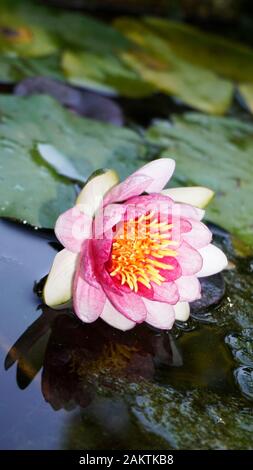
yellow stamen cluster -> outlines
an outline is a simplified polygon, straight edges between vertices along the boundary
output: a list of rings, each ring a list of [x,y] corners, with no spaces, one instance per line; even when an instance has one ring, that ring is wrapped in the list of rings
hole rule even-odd
[[[122,223],[121,229],[113,241],[112,248],[112,265],[110,271],[110,275],[119,279],[122,285],[128,285],[132,291],[138,292],[138,284],[140,283],[150,289],[151,287],[151,281],[159,285],[166,279],[160,273],[160,269],[172,271],[174,266],[163,261],[164,256],[175,257],[178,253],[169,247],[178,244],[171,239],[171,234],[172,224],[158,221],[153,211],[146,214],[135,219],[131,219]]]

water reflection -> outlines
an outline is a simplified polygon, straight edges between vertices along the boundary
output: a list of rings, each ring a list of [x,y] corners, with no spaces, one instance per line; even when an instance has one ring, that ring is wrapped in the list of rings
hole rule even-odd
[[[9,369],[17,361],[17,383],[20,388],[27,387],[42,366],[42,392],[45,399],[56,410],[63,408],[67,410],[78,405],[83,408],[87,407],[96,397],[98,391],[101,387],[114,392],[120,391],[120,384],[124,381],[136,383],[143,380],[152,381],[154,377],[156,369],[162,366],[182,366],[182,358],[172,336],[165,332],[157,332],[143,325],[127,333],[115,330],[100,320],[92,324],[83,324],[68,311],[55,311],[43,306],[43,313],[21,336],[12,347],[5,358],[5,368]]]

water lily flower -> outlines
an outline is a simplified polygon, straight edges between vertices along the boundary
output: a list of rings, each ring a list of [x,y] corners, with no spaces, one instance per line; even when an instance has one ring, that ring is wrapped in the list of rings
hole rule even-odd
[[[224,269],[228,263],[224,253],[211,243],[212,235],[209,229],[201,220],[205,214],[203,208],[213,196],[213,192],[208,188],[200,187],[163,189],[172,175],[175,167],[174,159],[161,158],[147,164],[120,183],[115,172],[111,170],[96,176],[89,181],[78,196],[75,207],[68,210],[58,218],[55,228],[56,236],[65,248],[56,255],[44,289],[44,299],[46,304],[53,308],[62,308],[72,301],[75,314],[84,322],[93,322],[99,317],[114,327],[123,330],[127,330],[144,321],[155,327],[163,329],[171,329],[175,320],[187,321],[190,313],[189,303],[201,297],[199,277],[212,275]]]

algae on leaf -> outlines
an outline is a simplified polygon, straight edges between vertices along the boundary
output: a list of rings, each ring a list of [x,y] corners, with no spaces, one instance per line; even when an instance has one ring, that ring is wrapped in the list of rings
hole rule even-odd
[[[207,208],[206,218],[224,227],[253,248],[253,207],[252,203],[253,195],[253,124],[245,123],[235,119],[223,117],[212,117],[195,113],[187,113],[181,116],[173,118],[172,125],[167,121],[158,121],[146,131],[148,139],[164,149],[164,154],[175,158],[177,165],[174,180],[178,185],[204,185],[215,191],[216,196]]]
[[[75,188],[72,179],[74,170],[76,175],[80,175],[80,180],[85,180],[96,170],[100,168],[114,168],[123,178],[143,163],[147,150],[141,138],[134,131],[79,117],[61,107],[56,101],[47,96],[20,97],[0,95],[0,167],[1,171],[0,180],[0,216],[17,219],[39,227],[52,228],[59,214],[73,205],[76,195]],[[67,160],[69,158],[69,166],[66,165],[64,176],[57,172],[54,159],[50,165],[50,154],[46,162],[38,151],[38,144],[49,144]],[[68,167],[72,169],[68,179]]]

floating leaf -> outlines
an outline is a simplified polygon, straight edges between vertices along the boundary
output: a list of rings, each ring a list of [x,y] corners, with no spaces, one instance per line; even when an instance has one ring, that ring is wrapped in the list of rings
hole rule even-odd
[[[138,97],[145,96],[151,93],[154,88],[143,80],[139,74],[130,68],[114,55],[110,54],[105,55],[101,53],[81,52],[75,52],[67,51],[63,53],[62,63],[62,67],[66,77],[69,82],[77,86],[87,87],[98,91],[113,94],[120,94],[131,97]]]
[[[186,24],[170,21],[164,19],[152,17],[145,18],[146,25],[167,42],[176,56],[196,66],[204,67],[228,79],[238,83],[240,90],[249,106],[250,109],[253,113],[253,50],[242,44],[208,33],[199,30]]]
[[[131,67],[139,73],[143,79],[161,91],[174,95],[182,100],[186,103],[203,111],[216,114],[223,114],[229,107],[232,99],[233,87],[230,82],[219,77],[214,73],[206,68],[192,64],[176,55],[168,43],[153,32],[139,21],[130,19],[118,19],[114,25],[127,35],[127,37],[136,42],[139,47],[131,48],[127,52],[123,51],[120,55],[130,68]]]
[[[53,38],[43,27],[26,22],[26,19],[11,10],[10,11],[0,8],[0,52],[3,54],[12,56],[14,55],[28,57],[38,57],[52,54],[56,52],[58,46]]]
[[[204,32],[187,24],[165,20],[160,18],[149,17],[144,19],[145,23],[157,34],[168,42],[174,53],[179,57],[189,62],[198,66],[202,66],[230,79],[240,82],[248,81],[253,75],[253,50],[246,46],[228,39],[212,34]]]
[[[0,95],[0,166],[1,170],[0,201],[0,215],[26,221],[32,225],[48,228],[53,227],[56,219],[60,213],[73,205],[76,195],[73,183],[57,173],[55,163],[47,161],[38,154],[37,144],[48,144],[68,160],[73,172],[69,176],[73,178],[73,173],[80,175],[80,180],[87,179],[91,173],[100,168],[107,167],[116,169],[123,177],[142,164],[147,150],[139,136],[133,131],[79,117],[64,109],[50,97],[44,96],[19,97]],[[65,167],[65,175],[69,174]]]
[[[0,82],[11,83],[19,81],[26,77],[32,77],[40,75],[48,75],[56,79],[63,80],[64,78],[63,74],[60,67],[60,57],[56,55],[47,56],[38,58],[12,57],[0,56]]]
[[[239,86],[239,90],[242,96],[246,102],[248,106],[250,111],[253,112],[253,82],[251,83],[244,83]]]
[[[229,118],[211,117],[195,113],[188,113],[180,117],[174,117],[172,126],[168,121],[157,121],[148,131],[148,137],[166,150],[165,154],[175,157],[177,165],[174,181],[178,184],[201,185],[209,187],[217,193],[207,210],[207,218],[212,221],[224,227],[253,248],[253,208],[252,204],[253,194],[252,180],[253,176],[253,125]]]

